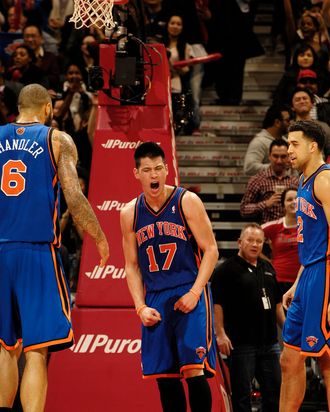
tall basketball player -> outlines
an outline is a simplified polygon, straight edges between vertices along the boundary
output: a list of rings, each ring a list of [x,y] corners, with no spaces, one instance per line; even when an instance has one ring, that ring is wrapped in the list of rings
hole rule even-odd
[[[307,356],[317,357],[322,371],[327,390],[328,405],[330,402],[330,316],[329,293],[330,288],[329,241],[330,213],[330,165],[325,164],[322,156],[322,152],[325,142],[325,137],[322,129],[314,121],[298,121],[289,127],[289,155],[292,166],[301,172],[296,204],[296,211],[298,227],[297,232],[298,249],[301,266],[297,280],[292,287],[283,297],[283,304],[288,310],[283,332],[284,349],[281,357],[282,381],[280,404],[280,412],[293,412],[298,411],[304,397],[306,382],[305,360]]]
[[[101,258],[101,265],[105,264],[109,254],[107,240],[88,201],[82,194],[76,170],[77,154],[75,146],[70,136],[65,133],[48,127],[52,117],[52,109],[51,100],[46,89],[37,84],[30,84],[22,89],[18,101],[19,115],[16,123],[8,124],[0,128],[0,322],[0,411],[11,410],[18,384],[17,356],[22,346],[26,357],[26,364],[21,383],[21,400],[24,411],[39,412],[44,410],[47,387],[47,377],[46,362],[48,352],[60,350],[70,347],[73,342],[69,295],[58,251],[60,240],[58,213],[59,181],[63,190],[68,207],[76,223],[94,239]]]
[[[168,172],[163,150],[155,142],[145,142],[136,149],[134,176],[140,181],[143,192],[138,198],[131,201],[121,212],[121,225],[123,237],[123,246],[126,263],[125,268],[129,289],[142,324],[142,359],[143,377],[157,379],[163,411],[186,412],[186,399],[180,378],[184,377],[188,385],[191,411],[210,412],[212,402],[210,389],[205,374],[214,375],[215,363],[215,342],[213,338],[212,312],[208,282],[218,258],[217,246],[208,217],[201,201],[196,195],[181,188],[170,186],[165,183]]]

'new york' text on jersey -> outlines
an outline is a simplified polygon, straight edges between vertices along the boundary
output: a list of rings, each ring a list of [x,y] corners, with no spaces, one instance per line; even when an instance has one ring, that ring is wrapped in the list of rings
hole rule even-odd
[[[187,224],[182,208],[182,198],[187,190],[179,187],[176,187],[160,210],[156,212],[149,206],[143,193],[138,197],[135,208],[134,227],[138,249],[139,264],[147,291],[156,291],[171,288],[189,283],[194,282],[198,273],[198,269],[202,256],[194,238]]]
[[[300,178],[296,202],[296,212],[298,228],[297,229],[297,236],[299,256],[300,262],[304,267],[321,260],[326,259],[329,254],[329,228],[323,207],[316,197],[314,191],[314,183],[315,179],[320,172],[324,170],[330,171],[330,165],[322,164],[305,182],[303,174]],[[309,241],[305,242],[306,238]]]

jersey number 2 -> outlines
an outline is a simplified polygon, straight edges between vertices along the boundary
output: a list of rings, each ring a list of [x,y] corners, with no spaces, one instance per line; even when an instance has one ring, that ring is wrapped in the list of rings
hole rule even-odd
[[[167,255],[165,261],[163,265],[162,270],[169,270],[171,266],[173,259],[177,249],[177,244],[175,243],[170,243],[166,244],[161,244],[159,245],[159,249],[160,253],[167,253]],[[149,270],[150,272],[154,272],[159,271],[159,265],[157,264],[153,246],[148,246],[146,250],[149,260]]]
[[[26,173],[27,169],[26,165],[20,160],[9,160],[2,166],[1,187],[1,191],[7,196],[19,196],[25,189],[25,184],[26,180],[22,174],[22,173]]]

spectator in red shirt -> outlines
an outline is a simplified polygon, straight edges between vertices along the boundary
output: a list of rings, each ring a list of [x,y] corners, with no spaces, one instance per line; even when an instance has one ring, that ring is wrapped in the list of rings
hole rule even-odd
[[[300,265],[298,257],[297,230],[297,225],[295,211],[295,202],[297,195],[297,190],[294,188],[287,188],[282,192],[281,199],[281,204],[284,209],[284,215],[282,218],[266,223],[262,226],[268,243],[269,243],[272,253],[272,258],[271,262],[275,268],[276,276],[282,295],[292,286],[297,276]]]

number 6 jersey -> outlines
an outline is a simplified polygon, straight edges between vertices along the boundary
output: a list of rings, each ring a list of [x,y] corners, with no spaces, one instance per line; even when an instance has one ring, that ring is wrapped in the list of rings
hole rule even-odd
[[[156,212],[149,206],[143,193],[138,197],[135,208],[134,227],[137,242],[139,263],[145,285],[148,292],[172,288],[181,285],[194,282],[197,276],[199,264],[202,258],[201,251],[198,247],[190,231],[184,216],[181,203],[186,190],[179,187],[175,187],[163,206]]]
[[[52,129],[39,123],[14,123],[0,127],[0,176],[1,180],[0,195],[0,242],[10,242],[14,241],[27,242],[45,242],[52,243],[57,246],[59,242],[58,203],[58,196],[59,192],[57,172],[51,145],[51,137]]]

